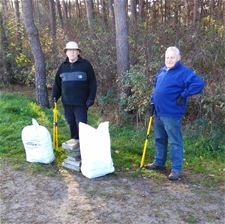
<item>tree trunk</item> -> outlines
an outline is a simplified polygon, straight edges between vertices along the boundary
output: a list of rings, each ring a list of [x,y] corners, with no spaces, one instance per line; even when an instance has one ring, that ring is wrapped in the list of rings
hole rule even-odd
[[[129,64],[128,45],[128,38],[127,17],[126,5],[127,1],[125,0],[116,1],[118,0],[114,1],[115,22],[116,34],[116,43],[117,63],[117,67],[118,87],[118,91],[117,93],[119,97],[122,101],[127,98],[130,87],[128,86],[124,86],[123,84],[125,80],[126,74],[129,68]],[[123,111],[126,106],[124,102],[123,103],[118,105],[118,111]],[[118,117],[119,120],[122,117]]]
[[[129,35],[133,38],[134,44],[134,49],[137,49],[138,41],[138,37],[137,20],[137,9],[136,11],[137,4],[137,0],[131,0],[130,3],[131,16],[130,14],[131,21],[129,25]],[[132,58],[130,58],[130,60],[131,64],[135,64],[137,60],[137,54],[134,54]]]
[[[8,47],[8,41],[6,36],[5,29],[4,25],[2,12],[0,10],[0,84],[1,82],[0,86],[4,85],[8,85],[11,81],[13,75],[12,74],[12,70],[10,61],[7,58],[7,54],[9,50]]]
[[[120,76],[124,74],[129,68],[129,64],[128,47],[128,36],[127,23],[126,4],[126,0],[122,0],[118,1],[115,1],[114,4],[115,17],[116,33],[116,39],[117,59],[117,72],[118,76]]]
[[[185,25],[188,26],[189,24],[189,9],[188,0],[186,0],[184,1],[185,9],[184,17]]]
[[[179,16],[180,13],[179,8],[179,2],[175,2],[174,5],[174,19],[173,23],[174,21],[174,26],[177,31],[179,27],[180,17],[179,19],[180,14]]]
[[[101,11],[102,15],[105,27],[107,28],[108,26],[108,15],[107,17],[108,13],[107,10],[108,12],[108,8],[106,6],[106,0],[101,0],[101,8],[102,6]]]
[[[33,0],[33,8],[35,8],[34,12],[33,10],[33,15],[34,19],[36,19],[38,24],[42,24],[42,20],[41,17],[42,19],[41,15],[40,10],[41,12],[40,7],[38,1],[39,0]]]
[[[50,33],[53,40],[53,42],[56,38],[56,18],[55,9],[55,5],[54,0],[49,0],[49,8],[50,10],[49,15],[50,29]]]
[[[115,17],[113,5],[113,0],[109,0],[108,4],[109,12],[109,17],[111,18],[112,24],[113,30],[115,26]]]
[[[67,21],[68,17],[68,11],[67,6],[64,0],[62,0],[63,9],[64,15]]]
[[[9,5],[9,1],[5,0],[3,0],[1,1],[1,5],[3,12],[4,12],[2,16],[5,17],[3,16],[7,17],[8,17],[8,16],[10,9]]]
[[[54,53],[56,49],[55,45],[56,39],[56,15],[55,4],[54,0],[49,0],[49,19],[50,29],[50,33],[52,40],[52,44],[51,42],[52,48],[52,53]]]
[[[165,21],[170,23],[170,0],[166,0],[165,3]]]
[[[160,11],[161,21],[163,24],[164,20],[164,4],[163,0],[160,0],[160,4],[159,2],[160,6]]]
[[[196,28],[197,27],[198,17],[198,0],[194,0],[193,4],[194,2],[193,9],[193,27]]]
[[[137,4],[137,0],[130,0],[131,15],[131,21],[133,28],[136,28],[137,22],[137,13],[136,8]]]
[[[17,41],[17,45],[19,49],[19,52],[22,52],[22,45],[21,30],[21,26],[20,15],[19,2],[18,0],[14,0],[15,11],[16,23],[16,31]]]
[[[139,0],[139,16],[141,20],[143,20],[144,14],[144,0]]]
[[[86,5],[86,9],[88,24],[90,30],[92,30],[93,26],[93,21],[94,17],[93,10],[93,0],[85,0]]]
[[[225,2],[223,2],[222,10],[223,14],[223,18],[222,21],[224,25],[225,23]]]
[[[72,10],[71,1],[69,0],[68,5],[68,13],[70,20],[72,17]]]
[[[23,17],[25,26],[28,36],[31,49],[35,62],[35,83],[36,99],[37,103],[43,107],[48,107],[49,105],[48,100],[48,96],[46,83],[45,64],[44,56],[41,48],[38,31],[36,27],[34,22],[33,13],[32,0],[24,0],[22,1],[22,5]]]
[[[56,0],[57,10],[60,22],[62,29],[64,26],[64,24],[62,14],[61,5],[59,0]]]
[[[95,9],[96,7],[95,11],[97,15],[100,14],[100,10],[101,12],[100,8],[100,4],[99,0],[95,0]]]
[[[208,5],[209,5],[208,17],[209,19],[209,27],[212,26],[212,22],[214,18],[213,19],[214,5],[214,0],[210,0]]]
[[[80,18],[81,17],[80,10],[80,6],[78,0],[75,0],[75,13],[76,17]]]

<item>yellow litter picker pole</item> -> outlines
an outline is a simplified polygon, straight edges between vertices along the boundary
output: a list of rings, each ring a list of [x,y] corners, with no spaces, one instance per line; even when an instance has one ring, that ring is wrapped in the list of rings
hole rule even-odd
[[[151,104],[150,109],[150,117],[148,125],[147,133],[146,138],[144,144],[144,145],[141,161],[140,167],[141,169],[144,165],[145,158],[147,149],[148,141],[150,133],[153,120],[154,110],[155,110],[154,105],[155,104]]]
[[[53,149],[58,150],[58,114],[57,103],[54,99],[53,117]]]

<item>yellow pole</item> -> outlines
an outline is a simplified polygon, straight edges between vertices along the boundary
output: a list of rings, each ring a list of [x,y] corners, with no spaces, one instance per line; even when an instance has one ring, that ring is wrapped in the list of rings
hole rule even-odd
[[[147,132],[146,138],[144,144],[143,152],[141,160],[140,168],[142,168],[144,166],[144,162],[146,154],[148,142],[148,140],[150,133],[152,123],[153,119],[153,116],[151,116],[149,122]]]
[[[53,148],[56,150],[58,150],[58,116],[57,103],[58,102],[54,101],[53,116]]]

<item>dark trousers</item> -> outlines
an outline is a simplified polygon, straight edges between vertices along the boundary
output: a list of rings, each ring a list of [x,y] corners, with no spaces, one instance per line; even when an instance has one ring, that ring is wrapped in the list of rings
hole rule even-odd
[[[78,139],[79,139],[79,122],[86,123],[87,123],[87,107],[85,106],[78,106],[64,105],[64,112],[65,118],[68,123],[70,128],[71,138]]]

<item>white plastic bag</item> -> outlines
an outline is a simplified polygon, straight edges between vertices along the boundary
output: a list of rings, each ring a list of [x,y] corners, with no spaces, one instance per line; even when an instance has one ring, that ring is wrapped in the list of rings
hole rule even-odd
[[[111,145],[109,131],[109,122],[105,122],[101,123],[97,129],[94,128],[86,124],[80,122],[79,125],[80,148],[81,156],[81,171],[83,175],[89,178],[93,178],[103,176],[109,173],[114,172],[114,168],[113,163],[111,156]]]
[[[26,160],[29,162],[33,162],[46,163],[44,164],[51,163],[54,159],[54,155],[52,145],[51,136],[48,130],[43,126],[39,125],[35,119],[32,119],[32,125],[27,126],[23,128],[22,133],[22,139],[24,146],[26,154]]]

